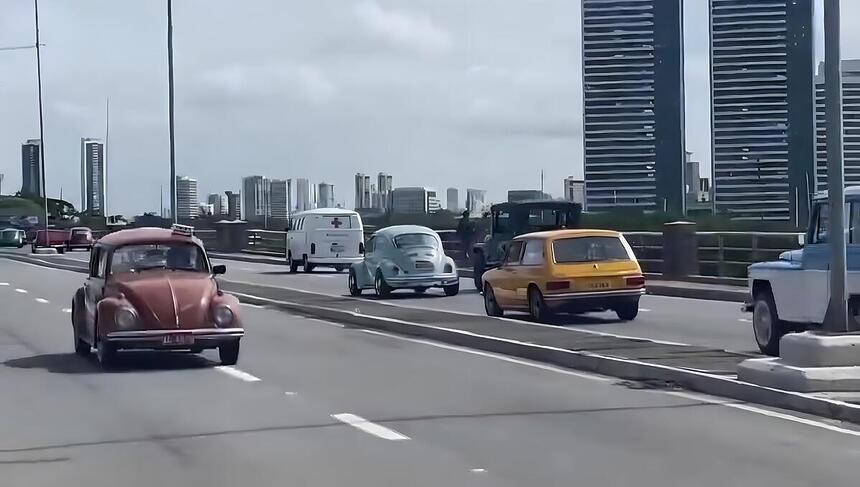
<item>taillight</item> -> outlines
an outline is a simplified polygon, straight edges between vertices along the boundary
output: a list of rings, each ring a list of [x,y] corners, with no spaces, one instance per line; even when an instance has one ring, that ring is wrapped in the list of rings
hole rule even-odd
[[[315,243],[311,243],[310,250],[311,254],[315,254],[316,247]]]
[[[626,278],[626,283],[628,287],[641,287],[645,285],[645,276],[632,276]]]
[[[568,289],[570,288],[570,281],[550,281],[546,283],[546,287],[547,291],[556,291]]]
[[[363,242],[360,242],[359,245],[358,250],[359,248],[359,254],[364,254],[365,252],[365,247]]]

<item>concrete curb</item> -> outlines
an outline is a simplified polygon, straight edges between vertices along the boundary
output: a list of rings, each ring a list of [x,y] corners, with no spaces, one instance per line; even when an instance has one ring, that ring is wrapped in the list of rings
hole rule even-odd
[[[216,252],[207,252],[211,259],[212,258],[237,261],[242,262],[267,264],[278,265],[286,265],[286,258],[282,257],[280,261],[273,259],[274,256],[265,257],[263,256],[258,256],[250,254],[227,254]]]
[[[360,313],[294,302],[275,300],[229,290],[230,282],[224,280],[223,287],[245,303],[278,308],[302,315],[315,317],[349,325],[385,331],[397,334],[418,337],[479,350],[508,355],[569,368],[593,372],[625,379],[651,382],[656,381],[716,396],[811,414],[860,424],[860,405],[824,397],[760,386],[728,377],[634,360],[533,344],[431,325],[419,324],[401,320],[368,315]],[[85,267],[67,265],[46,261],[35,263],[25,257],[13,256],[15,260],[86,273]]]
[[[234,293],[242,302],[264,306],[272,306],[299,314],[351,325],[404,335],[424,338],[455,345],[557,365],[568,368],[588,371],[630,380],[647,381],[657,381],[699,392],[762,405],[798,411],[819,416],[860,424],[860,405],[831,399],[756,385],[727,377],[633,360],[526,343],[446,328],[334,309],[292,302],[274,300],[241,293]]]
[[[682,287],[662,285],[657,281],[648,281],[646,284],[646,294],[665,296],[696,299],[742,303],[748,300],[749,294],[747,288],[730,289],[686,288]]]

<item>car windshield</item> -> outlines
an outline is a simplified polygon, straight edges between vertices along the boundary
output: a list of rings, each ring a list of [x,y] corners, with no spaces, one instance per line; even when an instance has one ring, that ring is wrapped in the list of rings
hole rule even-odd
[[[428,234],[423,234],[415,233],[413,234],[406,234],[400,235],[394,238],[394,243],[397,248],[430,247],[435,247],[438,245],[438,241],[435,236]]]
[[[557,240],[552,243],[555,263],[574,263],[619,260],[630,260],[626,249],[618,237],[604,237],[580,237]]]
[[[186,243],[172,243],[166,244],[129,245],[114,250],[111,267],[111,273],[115,274],[131,272],[139,272],[152,269],[165,269],[202,272],[208,272],[208,267],[205,256],[202,251],[197,245]]]

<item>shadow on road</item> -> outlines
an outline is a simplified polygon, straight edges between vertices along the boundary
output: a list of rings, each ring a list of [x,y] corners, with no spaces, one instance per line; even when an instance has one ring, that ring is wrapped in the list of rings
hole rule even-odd
[[[105,373],[192,369],[207,368],[217,364],[200,355],[177,352],[130,351],[118,353],[115,359],[115,363],[107,370],[102,369],[95,360],[95,356],[89,357],[80,357],[73,353],[51,354],[44,354],[8,360],[2,364],[7,367],[22,369],[42,369],[52,373],[67,374],[92,374]]]

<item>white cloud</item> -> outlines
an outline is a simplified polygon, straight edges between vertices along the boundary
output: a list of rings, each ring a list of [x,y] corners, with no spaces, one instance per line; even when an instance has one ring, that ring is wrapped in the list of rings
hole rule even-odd
[[[451,36],[448,31],[437,25],[425,14],[385,8],[373,1],[365,1],[355,6],[354,12],[364,28],[372,35],[396,46],[404,47],[428,54],[434,54],[448,50],[452,44]]]
[[[324,104],[336,97],[338,90],[336,84],[320,69],[314,66],[304,64],[296,65],[279,65],[271,62],[259,65],[232,65],[222,66],[202,73],[198,78],[202,85],[215,90],[226,96],[260,99],[260,95],[283,95],[314,104]]]

